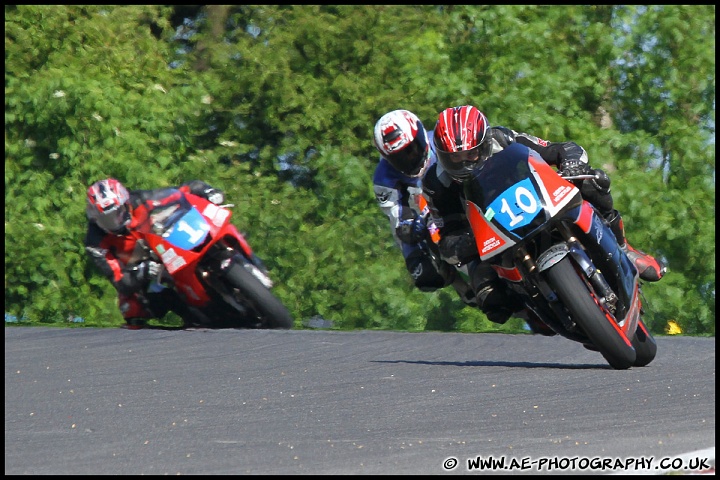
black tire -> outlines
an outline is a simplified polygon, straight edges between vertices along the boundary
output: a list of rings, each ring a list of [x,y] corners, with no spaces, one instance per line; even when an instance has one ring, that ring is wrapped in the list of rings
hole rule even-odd
[[[592,293],[576,271],[570,258],[566,256],[555,265],[548,269],[547,276],[549,282],[575,322],[579,325],[586,335],[607,361],[615,369],[621,370],[628,369],[636,363],[636,352],[631,342],[618,328],[614,320],[606,315],[603,310],[596,302]]]
[[[272,329],[289,329],[293,327],[294,321],[288,310],[272,292],[266,287],[249,271],[243,265],[235,263],[231,266],[226,275],[225,279],[230,287],[238,291],[238,300],[252,310],[256,316],[261,328]]]
[[[640,319],[635,335],[633,336],[632,343],[636,353],[636,359],[633,366],[642,367],[647,365],[655,358],[657,350],[657,345],[654,338],[641,320]]]

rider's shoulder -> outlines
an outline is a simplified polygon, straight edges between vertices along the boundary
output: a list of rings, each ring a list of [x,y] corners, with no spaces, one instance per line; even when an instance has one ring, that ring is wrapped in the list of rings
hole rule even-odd
[[[489,134],[491,138],[498,141],[502,145],[506,145],[513,142],[517,136],[517,132],[507,127],[503,126],[494,126],[489,129]]]
[[[419,179],[409,177],[396,169],[384,158],[381,156],[373,175],[373,185],[396,189],[409,186],[419,186]]]

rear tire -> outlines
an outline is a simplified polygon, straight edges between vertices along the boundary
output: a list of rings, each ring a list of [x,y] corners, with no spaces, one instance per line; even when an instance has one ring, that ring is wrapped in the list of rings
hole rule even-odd
[[[231,266],[226,275],[225,279],[229,286],[237,291],[237,300],[248,307],[259,323],[261,328],[274,329],[289,329],[293,327],[294,321],[288,310],[272,292],[267,288],[250,272],[241,264],[236,263]]]
[[[547,276],[549,282],[573,319],[612,367],[619,370],[628,369],[636,363],[636,352],[631,342],[619,328],[613,319],[606,315],[602,307],[595,302],[594,295],[576,271],[570,258],[566,256],[555,265],[548,269]]]

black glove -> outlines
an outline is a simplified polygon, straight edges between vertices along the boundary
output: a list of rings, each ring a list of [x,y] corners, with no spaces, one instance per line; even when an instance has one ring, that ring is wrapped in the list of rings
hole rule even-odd
[[[203,193],[206,199],[212,203],[216,205],[220,205],[224,203],[225,199],[224,193],[218,189],[212,188],[206,188]]]
[[[470,232],[462,232],[462,233],[446,235],[441,239],[438,245],[442,258],[447,262],[455,265],[462,264],[466,264],[478,258],[479,255],[474,237]]]
[[[399,239],[404,243],[415,244],[419,243],[427,237],[428,233],[424,219],[420,217],[412,219],[403,220],[396,229],[396,233]]]
[[[136,281],[143,284],[148,284],[156,278],[161,271],[162,264],[151,260],[147,260],[137,264],[133,269],[135,276]]]
[[[603,170],[597,169],[593,169],[591,173],[594,174],[594,178],[591,179],[591,183],[595,189],[599,191],[602,194],[608,194],[610,191],[611,181],[609,177]]]
[[[560,164],[560,170],[563,176],[591,175],[593,172],[587,162],[583,162],[579,159],[564,159]]]

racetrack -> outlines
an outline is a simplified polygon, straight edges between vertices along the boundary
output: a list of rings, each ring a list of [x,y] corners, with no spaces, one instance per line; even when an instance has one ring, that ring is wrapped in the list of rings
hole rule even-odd
[[[661,460],[699,451],[715,460],[715,338],[658,337],[658,357],[646,367],[616,372],[599,355],[563,338],[526,335],[367,331],[138,330],[78,328],[5,327],[5,474],[105,475],[160,474],[420,474],[469,473],[468,462],[481,457],[518,463],[518,468],[494,473],[537,473],[538,461],[558,467],[542,474],[574,473],[560,464],[595,459]],[[457,467],[447,471],[442,467],[451,458],[457,459]],[[619,473],[608,469],[599,472],[576,469],[575,473]],[[519,466],[523,461],[536,462],[526,471]]]

